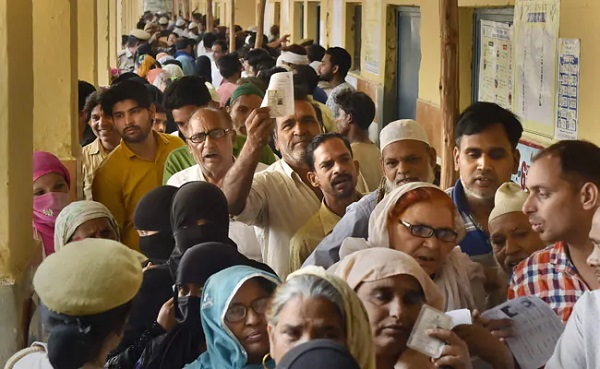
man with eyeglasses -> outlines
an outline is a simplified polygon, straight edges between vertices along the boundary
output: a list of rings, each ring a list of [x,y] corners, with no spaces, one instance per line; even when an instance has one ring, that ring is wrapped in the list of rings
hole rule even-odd
[[[191,117],[188,124],[188,132],[189,136],[186,140],[187,146],[195,160],[196,164],[175,174],[168,180],[167,185],[179,187],[188,182],[195,181],[206,181],[221,187],[226,174],[233,165],[235,160],[233,147],[236,141],[236,133],[230,116],[222,110],[207,107],[198,109]],[[237,221],[231,220],[229,230],[229,236],[238,246],[239,251],[246,256],[257,261],[262,261],[261,250],[253,227]],[[266,169],[268,165],[258,162],[256,172]]]

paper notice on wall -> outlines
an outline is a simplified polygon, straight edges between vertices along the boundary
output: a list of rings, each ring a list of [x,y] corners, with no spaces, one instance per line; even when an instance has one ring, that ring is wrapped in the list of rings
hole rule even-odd
[[[559,28],[559,14],[560,4],[559,0],[518,0],[515,5],[514,29],[515,35],[515,56],[514,65],[516,70],[515,77],[515,113],[525,120],[553,128],[555,121],[556,94],[555,90],[557,75],[556,71]]]
[[[513,106],[513,58],[512,29],[511,25],[504,23],[483,20],[481,23],[481,46],[478,97],[478,101],[494,102],[507,109],[512,110]]]
[[[524,296],[504,303],[483,313],[482,316],[487,319],[512,319],[514,336],[505,339],[510,348],[513,355],[522,369],[536,369],[544,366],[552,355],[557,342],[564,329],[562,322],[549,306],[542,300],[535,296]]]
[[[578,137],[578,112],[580,68],[580,39],[560,39],[559,45],[558,72],[557,111],[555,134],[555,140],[571,139],[576,140]]]
[[[273,75],[270,80],[269,85],[262,103],[260,107],[264,107],[268,106],[270,109],[270,116],[274,118],[292,115],[294,114],[294,95],[293,72],[281,72]]]

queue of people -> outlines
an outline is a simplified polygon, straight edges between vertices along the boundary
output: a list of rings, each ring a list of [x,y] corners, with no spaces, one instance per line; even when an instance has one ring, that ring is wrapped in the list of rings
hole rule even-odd
[[[33,278],[32,312],[25,328],[31,345],[11,358],[5,368],[175,368],[233,369],[268,368],[416,369],[427,368],[520,368],[520,364],[507,341],[516,334],[510,319],[485,319],[481,313],[507,300],[535,295],[567,326],[546,368],[598,368],[596,315],[600,310],[598,271],[600,267],[600,147],[585,141],[559,141],[534,156],[524,190],[510,180],[521,162],[517,145],[524,129],[514,114],[493,103],[476,102],[464,110],[455,124],[454,165],[460,179],[449,189],[439,188],[437,154],[422,124],[413,120],[386,121],[376,138],[368,134],[376,115],[374,100],[345,81],[352,64],[350,54],[339,46],[325,49],[311,41],[303,45],[291,44],[274,29],[262,48],[254,48],[255,32],[240,30],[233,36],[218,27],[216,33],[206,31],[206,16],[172,22],[162,14],[145,14],[118,57],[119,72],[112,84],[98,91],[80,89],[80,115],[90,129],[82,137],[82,187],[85,200],[69,202],[75,184],[69,170],[50,152],[33,153],[33,235],[40,243],[41,261]],[[427,330],[426,335],[445,344],[438,357],[428,357],[409,342],[425,304],[444,313],[466,308],[472,323]],[[293,114],[273,116],[272,108],[260,107],[273,74],[294,73]],[[239,49],[229,53],[227,37],[235,37]]]

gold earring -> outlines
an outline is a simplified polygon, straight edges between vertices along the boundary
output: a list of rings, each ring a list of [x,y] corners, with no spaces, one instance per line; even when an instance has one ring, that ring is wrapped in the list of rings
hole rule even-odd
[[[269,353],[265,354],[265,355],[262,360],[262,365],[264,369],[271,369],[267,367],[266,362],[271,359],[271,357],[270,353]]]

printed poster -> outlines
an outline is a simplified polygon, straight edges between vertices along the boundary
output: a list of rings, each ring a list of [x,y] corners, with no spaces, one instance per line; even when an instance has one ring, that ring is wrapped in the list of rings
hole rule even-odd
[[[560,39],[559,48],[558,82],[557,101],[557,112],[555,134],[555,139],[561,140],[568,139],[576,140],[578,137],[578,111],[580,68],[580,39]]]
[[[540,134],[551,137],[555,124],[557,72],[557,54],[559,34],[559,18],[560,0],[517,0],[515,8],[514,28],[515,34],[515,111],[524,121],[533,123]]]
[[[520,153],[520,160],[517,174],[511,176],[511,180],[520,186],[524,191],[526,187],[526,181],[528,174],[529,169],[532,163],[533,159],[539,152],[543,150],[542,146],[527,141],[521,140],[517,146]]]
[[[483,101],[496,103],[504,108],[511,110],[513,109],[513,61],[512,29],[511,25],[505,23],[481,20],[481,46],[479,78],[478,101]]]

